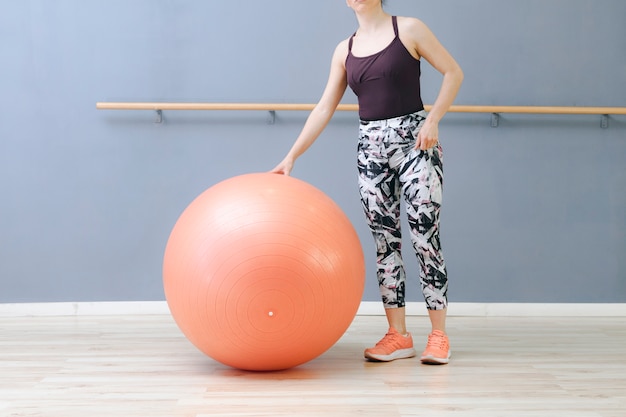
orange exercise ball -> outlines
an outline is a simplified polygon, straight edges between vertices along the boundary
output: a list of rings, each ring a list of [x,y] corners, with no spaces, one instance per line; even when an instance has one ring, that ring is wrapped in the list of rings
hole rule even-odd
[[[314,186],[293,177],[269,173],[256,173],[234,177],[218,183],[201,194],[185,209],[172,230],[164,253],[163,275],[165,296],[174,320],[188,339],[206,355],[224,364],[238,369],[260,371],[288,369],[314,359],[334,345],[345,332],[355,317],[363,294],[365,270],[363,253],[358,236],[348,218],[330,198]]]

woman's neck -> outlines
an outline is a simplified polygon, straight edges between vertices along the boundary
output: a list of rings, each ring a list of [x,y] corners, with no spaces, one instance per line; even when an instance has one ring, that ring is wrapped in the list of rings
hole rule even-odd
[[[359,24],[359,29],[357,30],[363,34],[374,34],[382,29],[387,27],[390,17],[381,7],[376,9],[359,12],[356,13],[357,20]]]

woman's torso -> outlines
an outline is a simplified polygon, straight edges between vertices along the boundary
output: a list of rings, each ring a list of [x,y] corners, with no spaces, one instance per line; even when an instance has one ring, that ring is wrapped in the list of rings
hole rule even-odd
[[[359,104],[359,115],[362,120],[381,120],[401,116],[423,110],[420,87],[420,60],[415,58],[407,49],[400,39],[396,16],[392,16],[392,22],[394,33],[394,38],[388,45],[378,52],[364,56],[355,56],[352,51],[354,35],[349,40],[348,52],[345,63],[348,83],[358,98]]]

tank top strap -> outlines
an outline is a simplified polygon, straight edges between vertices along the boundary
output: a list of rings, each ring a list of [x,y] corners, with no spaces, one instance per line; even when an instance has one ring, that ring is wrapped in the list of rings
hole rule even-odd
[[[393,15],[395,16],[392,16],[392,21],[395,37],[398,37],[399,35],[398,27],[397,22],[397,16]]]
[[[353,39],[356,34],[356,32],[350,37],[349,42],[349,52],[351,52],[352,47],[353,43]]]

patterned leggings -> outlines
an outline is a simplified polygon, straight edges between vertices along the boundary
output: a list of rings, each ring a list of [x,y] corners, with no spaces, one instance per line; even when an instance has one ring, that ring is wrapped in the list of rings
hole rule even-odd
[[[378,121],[360,121],[358,150],[359,189],[366,220],[375,240],[377,253],[377,275],[384,308],[397,308],[405,306],[405,272],[401,255],[400,196],[405,198],[411,241],[420,265],[420,280],[423,294],[428,310],[440,310],[447,307],[447,273],[440,246],[439,231],[439,218],[442,199],[442,151],[439,144],[425,152],[414,148],[417,134],[426,116],[424,110],[410,115]]]

